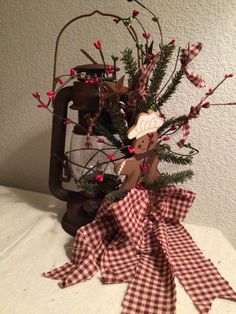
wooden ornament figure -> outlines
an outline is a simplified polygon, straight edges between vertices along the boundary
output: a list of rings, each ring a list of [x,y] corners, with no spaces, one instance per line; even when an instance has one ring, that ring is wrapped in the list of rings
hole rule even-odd
[[[159,161],[157,154],[154,152],[157,146],[158,136],[157,130],[161,127],[164,121],[159,115],[159,113],[150,110],[146,113],[140,113],[137,118],[135,124],[128,130],[127,137],[132,140],[133,138],[132,146],[130,149],[131,152],[134,152],[134,156],[116,162],[114,170],[119,175],[126,175],[126,177],[122,184],[120,189],[124,191],[130,190],[137,185],[143,183],[150,184],[157,180],[160,174],[157,168]]]

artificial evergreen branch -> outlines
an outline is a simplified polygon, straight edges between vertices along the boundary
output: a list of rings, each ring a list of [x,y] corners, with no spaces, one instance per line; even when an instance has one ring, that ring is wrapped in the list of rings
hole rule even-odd
[[[149,91],[150,95],[147,101],[151,104],[156,102],[156,99],[157,93],[160,87],[166,73],[167,67],[172,55],[175,48],[175,45],[164,45],[162,49],[161,57],[155,68],[153,72],[153,75],[150,81]]]
[[[126,121],[124,113],[122,112],[120,107],[115,103],[113,103],[107,110],[110,116],[114,127],[121,139],[123,143],[126,139],[128,127],[127,121]]]
[[[178,62],[181,49],[180,47],[179,47],[176,59],[175,65],[173,70],[171,74],[168,79],[162,87],[158,94],[157,93],[156,99],[158,99],[159,95],[163,94],[162,93],[168,85],[171,80],[176,72]]]
[[[157,103],[153,105],[153,109],[156,110],[160,109],[169,98],[174,94],[177,89],[177,88],[180,83],[183,76],[183,73],[180,69],[175,75],[172,80],[170,84],[160,98],[159,98]]]
[[[127,192],[120,190],[115,190],[117,191],[113,191],[106,195],[106,199],[110,204],[116,202],[120,200],[126,196]]]
[[[111,182],[101,182],[103,183],[97,182],[88,182],[85,180],[81,180],[77,186],[80,190],[88,192],[98,192],[105,193],[105,194],[113,191],[114,188],[112,184],[111,186]]]
[[[102,135],[106,137],[108,141],[115,145],[117,148],[121,148],[123,146],[122,142],[117,139],[107,128],[103,126],[100,122],[96,121],[95,126],[94,126],[96,130],[97,131]]]
[[[180,165],[181,164],[183,165],[192,164],[192,161],[194,153],[191,150],[188,155],[176,153],[176,152],[171,151],[171,149],[170,145],[165,144],[163,145],[159,145],[156,150],[156,153],[160,161],[170,162],[171,163]]]
[[[185,165],[192,164],[192,159],[193,157],[191,155],[185,156],[178,154],[174,154],[176,153],[172,152],[168,154],[162,157],[164,158],[160,159],[162,161],[169,162],[171,163],[181,165],[179,164]]]
[[[150,189],[157,190],[164,187],[175,184],[182,183],[192,178],[194,174],[192,170],[185,170],[187,171],[182,171],[171,174],[167,173],[162,173],[158,180],[153,183],[146,186],[147,189]]]
[[[132,50],[131,48],[127,48],[122,52],[122,56],[121,61],[122,61],[124,65],[125,73],[128,74],[129,78],[128,77],[128,81],[131,85],[135,80],[135,77],[138,67],[134,57],[133,56]]]
[[[177,117],[173,117],[171,118],[166,120],[163,124],[158,130],[158,134],[161,135],[165,132],[164,131],[172,126],[179,125],[179,124],[184,122],[186,120],[187,116],[186,115],[182,115]]]

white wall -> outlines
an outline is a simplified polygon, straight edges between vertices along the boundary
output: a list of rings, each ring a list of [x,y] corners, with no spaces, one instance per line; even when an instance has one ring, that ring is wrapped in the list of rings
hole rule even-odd
[[[135,8],[140,10],[137,6],[122,0],[112,0],[100,1],[96,0],[76,1],[21,0],[17,1],[11,0],[6,1],[0,0],[1,10],[0,28],[1,36],[1,99],[0,112],[1,116],[0,131],[0,184],[13,186],[36,191],[48,192],[47,184],[50,143],[51,116],[42,110],[37,109],[31,96],[31,92],[37,90],[45,92],[50,89],[51,84],[53,52],[56,35],[64,23],[75,16],[98,9],[126,16]],[[235,190],[236,180],[235,161],[236,141],[236,106],[234,107],[215,107],[205,111],[200,118],[192,122],[191,140],[200,150],[200,154],[196,159],[193,168],[196,174],[193,180],[185,186],[197,192],[197,198],[187,220],[193,223],[214,226],[222,230],[228,239],[236,246],[236,197]],[[160,18],[166,42],[175,37],[178,44],[184,46],[189,42],[203,41],[204,49],[194,63],[194,67],[203,74],[209,87],[213,86],[222,78],[225,73],[236,72],[236,0],[167,0],[163,1],[148,0],[144,2],[152,7]],[[102,39],[107,56],[120,50],[128,44],[129,39],[120,26],[112,28],[109,20],[96,16],[91,20],[85,20],[71,26],[63,37],[59,57],[59,74],[74,66],[88,61],[79,53],[79,48],[84,48],[97,56],[92,44],[97,39]],[[189,106],[196,104],[202,93],[185,81],[168,106],[168,110],[174,114],[188,111]],[[236,102],[236,79],[232,78],[211,98],[215,102]],[[147,13],[142,13],[147,24],[147,29],[156,36],[153,25],[146,17]]]

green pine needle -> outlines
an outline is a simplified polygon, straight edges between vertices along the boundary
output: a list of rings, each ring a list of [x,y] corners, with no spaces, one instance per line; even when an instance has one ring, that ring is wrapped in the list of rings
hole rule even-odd
[[[165,187],[169,185],[172,185],[185,182],[185,181],[190,179],[192,178],[194,174],[192,170],[185,170],[187,171],[182,171],[171,174],[167,173],[163,173],[158,179],[158,180],[153,183],[145,187],[148,189],[150,189],[157,190],[161,188]]]
[[[173,94],[174,94],[177,89],[177,88],[180,83],[183,76],[183,72],[181,70],[176,73],[171,82],[164,93],[159,98],[157,103],[153,104],[153,109],[156,110],[162,107],[166,101],[170,99]]]
[[[185,121],[187,117],[186,115],[184,115],[177,117],[173,117],[169,119],[166,120],[163,124],[158,130],[158,134],[160,135],[164,133],[164,131],[173,125],[177,125]]]
[[[148,101],[150,104],[155,103],[156,99],[156,96],[159,89],[165,76],[167,68],[172,56],[175,46],[173,45],[164,45],[162,49],[162,55],[153,72],[153,74],[150,80],[149,92],[150,94]]]
[[[124,64],[125,73],[129,75],[128,81],[130,84],[134,82],[135,80],[135,76],[138,68],[137,63],[134,58],[133,55],[132,49],[131,48],[127,48],[122,52],[122,56],[121,60]]]
[[[108,110],[108,112],[110,116],[114,127],[120,137],[123,142],[126,140],[127,131],[128,129],[128,125],[124,115],[121,110],[116,104],[112,104],[112,105]]]
[[[105,194],[115,191],[113,190],[118,188],[119,181],[116,186],[115,184],[114,186],[114,181],[112,182],[108,175],[105,175],[105,178],[103,182],[98,182],[94,180],[93,182],[89,181],[86,180],[86,178],[81,180],[77,185],[78,188],[83,191],[90,192],[99,192]]]
[[[179,165],[188,165],[192,164],[192,156],[188,155],[189,156],[183,156],[176,154],[172,152],[164,156],[159,160],[163,161],[168,162]]]
[[[106,199],[110,204],[120,200],[126,196],[127,192],[119,190],[115,190],[117,191],[113,191],[106,195]]]

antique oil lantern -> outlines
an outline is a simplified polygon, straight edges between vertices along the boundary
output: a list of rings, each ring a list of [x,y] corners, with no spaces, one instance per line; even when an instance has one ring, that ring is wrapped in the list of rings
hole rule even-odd
[[[84,148],[87,126],[88,115],[92,116],[98,110],[99,98],[98,85],[87,84],[85,77],[93,76],[95,75],[98,79],[105,74],[105,67],[101,64],[86,64],[74,68],[77,74],[77,79],[72,86],[68,86],[61,89],[57,94],[54,100],[53,105],[54,116],[53,120],[51,149],[50,166],[49,185],[51,193],[56,197],[67,202],[67,210],[62,220],[62,225],[65,231],[74,236],[77,229],[81,226],[89,222],[93,219],[100,204],[104,196],[102,193],[99,193],[70,190],[64,187],[64,183],[72,180],[79,181],[84,174],[83,169],[79,164],[86,165],[86,169],[93,167],[96,162],[103,163],[104,155],[99,153],[103,144],[98,142],[96,137],[91,136],[92,146],[90,150]],[[71,138],[71,145],[69,154],[65,155],[66,126],[62,118],[67,118],[68,110],[75,110],[77,114],[78,124],[74,126]],[[112,124],[108,115],[105,111],[101,113],[100,119],[101,123],[112,131]],[[106,172],[110,173],[112,178],[112,165]],[[113,75],[109,80],[115,79]]]
[[[92,221],[104,197],[105,193],[99,192],[80,191],[79,189],[71,189],[67,184],[71,182],[77,183],[85,176],[83,165],[88,172],[87,179],[89,184],[90,177],[94,177],[96,173],[96,167],[104,163],[103,161],[105,154],[101,154],[101,150],[113,148],[102,148],[103,143],[98,141],[91,136],[92,146],[93,150],[84,149],[85,138],[87,134],[89,117],[93,117],[99,109],[99,86],[95,84],[86,84],[87,78],[92,77],[98,80],[108,81],[112,81],[116,80],[116,73],[118,69],[114,60],[113,68],[114,72],[107,74],[107,65],[103,64],[98,64],[88,53],[81,49],[81,51],[91,62],[90,64],[80,65],[73,68],[75,72],[74,81],[73,85],[68,85],[61,88],[56,93],[52,103],[53,107],[53,119],[50,162],[49,187],[52,194],[59,199],[67,202],[67,209],[62,221],[62,226],[66,232],[74,236],[78,228]],[[124,20],[120,17],[112,14],[104,13],[96,10],[89,14],[79,16],[71,20],[62,28],[57,37],[55,48],[53,79],[53,91],[56,90],[57,79],[56,72],[59,43],[62,34],[69,25],[82,18],[90,17],[96,14],[105,17],[109,17],[119,21]],[[70,116],[68,113],[73,110],[76,115],[76,123],[73,128],[69,153],[66,151],[67,127],[65,121]],[[115,133],[110,116],[107,111],[101,110],[99,117],[100,124],[107,128],[111,133]],[[120,181],[113,171],[113,167],[111,164],[106,166],[106,174],[108,174],[110,187],[115,189],[119,185]],[[128,31],[134,40],[136,35],[132,26],[124,23],[125,27]],[[93,133],[95,136],[100,134]]]

